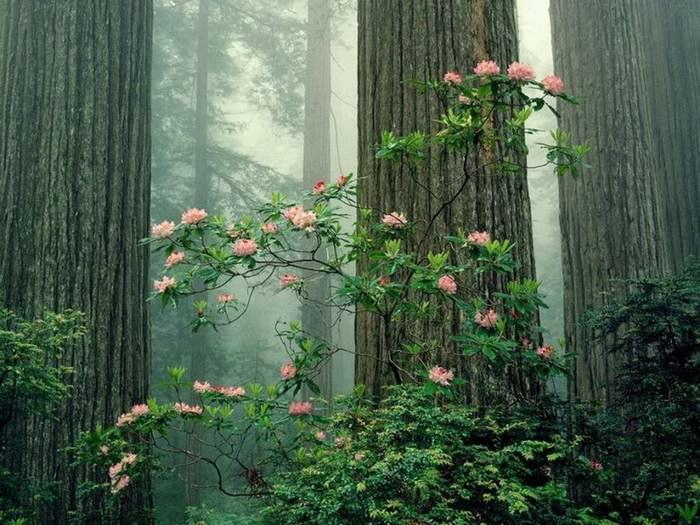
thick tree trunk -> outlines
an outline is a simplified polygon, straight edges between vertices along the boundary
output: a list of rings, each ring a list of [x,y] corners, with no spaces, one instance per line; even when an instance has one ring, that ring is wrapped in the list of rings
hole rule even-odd
[[[444,199],[433,198],[409,176],[408,169],[375,159],[374,147],[384,129],[404,134],[417,130],[436,130],[436,121],[443,109],[433,95],[419,93],[408,81],[442,78],[445,71],[455,69],[467,72],[480,60],[493,59],[503,67],[517,58],[518,48],[515,2],[510,0],[495,2],[476,0],[409,2],[359,0],[358,76],[359,80],[358,124],[359,130],[359,206],[373,210],[375,220],[390,211],[404,212],[421,235],[432,213],[457,189],[464,177],[461,158],[437,152],[417,169],[417,178],[435,194],[444,195]],[[529,198],[525,170],[515,174],[489,173],[481,170],[467,182],[465,192],[436,220],[429,242],[420,247],[420,254],[439,249],[442,235],[463,228],[467,230],[488,230],[496,239],[508,239],[517,243],[516,257],[521,264],[513,278],[535,277]],[[413,335],[434,338],[441,349],[431,356],[435,364],[450,366],[469,381],[468,400],[477,403],[489,402],[496,380],[474,361],[453,358],[456,351],[449,335],[459,331],[462,321],[456,309],[444,318],[412,326]],[[364,384],[375,394],[393,381],[389,368],[384,364],[392,347],[398,345],[398,338],[384,334],[384,322],[374,315],[358,311],[356,326],[356,382]],[[479,285],[490,291],[501,289],[505,282],[484,280]],[[510,377],[530,391],[537,388],[525,378]],[[367,261],[358,261],[358,274],[367,267]]]
[[[651,120],[656,159],[659,166],[659,194],[663,200],[666,226],[665,236],[668,240],[670,252],[669,265],[677,273],[682,270],[689,257],[700,255],[700,94],[698,88],[700,82],[700,3],[695,0],[676,0],[669,2],[658,0],[648,0],[641,11],[645,24],[645,41],[648,51],[648,61]]]
[[[330,173],[330,111],[331,85],[330,26],[331,12],[329,0],[308,0],[306,69],[304,82],[305,94],[304,133],[303,186],[305,191],[309,191],[317,181],[322,180],[328,182]],[[326,305],[331,294],[329,278],[317,272],[309,272],[306,281],[305,290],[307,297],[302,307],[302,328],[314,337],[330,343],[331,335],[331,312]],[[332,377],[332,361],[324,364],[317,379],[322,393],[326,398],[333,394]],[[326,252],[322,247],[316,257],[325,258]]]
[[[2,462],[31,480],[52,484],[53,501],[37,510],[44,524],[66,524],[70,510],[86,514],[85,522],[98,523],[99,501],[78,502],[78,486],[88,479],[106,480],[106,473],[71,467],[65,448],[74,443],[80,431],[114,423],[117,416],[134,403],[146,401],[150,362],[148,317],[145,300],[147,292],[148,250],[137,242],[147,235],[149,219],[150,153],[150,86],[152,3],[148,0],[92,0],[0,0],[0,208],[5,216],[0,232],[0,301],[25,316],[37,316],[44,310],[79,309],[87,314],[87,336],[66,353],[63,363],[74,368],[71,399],[60,408],[55,420],[37,418],[20,421],[2,440]],[[151,502],[147,483],[127,492],[131,510],[142,509]],[[131,516],[130,523],[150,520]]]
[[[567,90],[581,99],[581,105],[561,107],[563,129],[570,130],[574,142],[588,141],[592,151],[585,161],[590,165],[577,180],[565,176],[559,184],[564,284],[565,330],[567,350],[577,353],[568,392],[573,401],[609,401],[617,360],[592,340],[592,332],[581,324],[586,311],[606,304],[626,288],[624,280],[663,273],[668,267],[664,236],[666,232],[662,206],[659,202],[650,113],[648,109],[649,81],[640,1],[632,0],[591,0],[587,2],[551,0],[551,15],[555,70],[567,82]]]

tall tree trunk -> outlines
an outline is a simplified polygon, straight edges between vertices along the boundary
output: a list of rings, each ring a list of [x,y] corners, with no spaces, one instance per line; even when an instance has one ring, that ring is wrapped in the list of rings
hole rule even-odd
[[[515,1],[460,0],[449,2],[434,0],[415,2],[360,0],[358,13],[359,143],[358,191],[360,208],[372,208],[375,220],[390,211],[404,212],[421,234],[431,215],[445,199],[434,199],[409,176],[408,167],[392,165],[375,159],[374,148],[383,129],[403,134],[418,130],[436,131],[436,121],[443,110],[433,95],[419,93],[408,81],[442,78],[445,71],[453,69],[468,71],[480,60],[493,59],[503,67],[517,58],[518,49]],[[488,230],[496,239],[508,239],[518,244],[516,258],[521,264],[513,278],[534,277],[535,272],[527,180],[525,169],[515,174],[487,173],[483,169],[468,181],[464,192],[436,221],[428,243],[419,248],[421,253],[446,247],[440,245],[442,235],[460,227],[469,230]],[[385,333],[383,320],[365,312],[358,312],[356,319],[356,382],[364,384],[375,394],[393,381],[388,367],[384,364],[392,347],[399,343]],[[413,332],[437,339],[439,349],[433,357],[435,364],[448,365],[468,379],[470,390],[465,396],[474,403],[487,403],[495,380],[474,360],[454,359],[455,347],[449,336],[459,330],[462,323],[458,310],[453,310],[444,318],[412,327]],[[453,194],[464,175],[461,160],[453,156],[436,152],[417,169],[416,177],[435,194]],[[489,291],[501,290],[505,283],[499,279],[483,281],[479,284]],[[367,261],[359,260],[358,274],[367,267]],[[525,389],[536,388],[531,382]]]
[[[662,207],[656,197],[658,191],[648,99],[649,76],[645,67],[647,63],[640,3],[635,0],[591,0],[587,2],[551,0],[551,15],[555,70],[567,83],[567,91],[581,98],[581,105],[561,107],[561,126],[571,132],[572,140],[578,142],[588,141],[592,151],[585,161],[591,166],[582,172],[579,179],[561,178],[559,185],[564,285],[565,331],[567,350],[577,353],[569,386],[570,398],[575,401],[609,401],[618,358],[613,356],[593,340],[591,330],[581,324],[585,311],[605,305],[627,288],[622,280],[664,273],[668,267],[664,238],[666,230]]]
[[[206,209],[209,205],[211,188],[211,175],[207,161],[208,153],[208,85],[209,41],[209,0],[199,0],[196,31],[197,46],[195,80],[195,138],[194,161],[194,187],[193,206]],[[207,375],[208,345],[207,329],[193,334],[190,371],[193,380],[205,380]],[[198,462],[190,462],[187,467],[186,498],[188,505],[197,505],[199,498],[199,492],[196,486],[200,485],[201,467]],[[194,434],[192,442],[186,445],[196,453],[199,449],[199,436]],[[208,293],[200,299],[206,301]]]
[[[87,314],[87,336],[65,354],[62,364],[73,367],[71,399],[59,408],[56,419],[30,418],[19,422],[2,439],[2,463],[29,479],[51,485],[52,501],[45,505],[32,501],[43,524],[67,524],[69,511],[84,513],[86,522],[97,523],[101,501],[79,502],[78,487],[87,480],[106,481],[106,473],[72,466],[64,447],[74,444],[79,432],[100,425],[113,425],[117,416],[136,402],[144,402],[148,391],[150,360],[148,316],[145,301],[147,292],[148,250],[137,242],[147,235],[149,216],[150,156],[150,87],[152,4],[150,0],[92,0],[0,0],[0,208],[5,216],[0,232],[0,302],[29,318],[46,310],[79,309]],[[136,512],[150,506],[150,483],[127,491],[127,507]],[[149,517],[131,515],[129,523],[149,522]]]
[[[676,274],[682,270],[689,257],[700,256],[700,159],[700,56],[700,3],[695,0],[676,0],[672,2],[657,0],[647,0],[641,12],[645,23],[645,41],[648,51],[648,62],[652,135],[654,142],[656,159],[659,166],[659,194],[663,200],[666,228],[664,235],[668,240],[670,252],[669,263]]]
[[[304,83],[305,91],[303,185],[306,192],[319,180],[328,181],[330,173],[330,102],[331,94],[330,43],[330,26],[331,12],[329,0],[308,0],[306,69]],[[305,287],[307,298],[302,307],[302,328],[314,337],[330,343],[331,335],[331,313],[328,307],[323,306],[331,295],[329,278],[317,272],[310,272]],[[324,363],[318,378],[318,383],[323,395],[328,398],[333,394],[332,377],[332,361]],[[326,250],[322,247],[316,257],[326,258]]]

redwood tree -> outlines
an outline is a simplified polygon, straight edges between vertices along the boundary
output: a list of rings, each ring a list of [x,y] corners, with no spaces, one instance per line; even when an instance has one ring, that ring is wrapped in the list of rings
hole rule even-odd
[[[2,437],[2,464],[25,478],[48,485],[54,498],[47,505],[32,505],[43,523],[64,524],[72,510],[92,524],[98,521],[99,501],[79,502],[78,485],[89,479],[107,480],[106,473],[73,468],[65,447],[73,444],[80,431],[114,423],[117,416],[132,404],[144,401],[148,391],[150,355],[148,318],[145,300],[147,292],[148,250],[137,242],[148,234],[149,212],[150,158],[150,85],[152,9],[151,0],[92,0],[1,0],[0,7],[0,203],[5,218],[0,231],[0,301],[26,317],[37,316],[44,310],[78,309],[86,313],[87,335],[64,356],[63,364],[73,367],[71,399],[57,410],[56,419],[23,418]],[[130,496],[126,507],[135,512],[151,503],[147,482]],[[148,517],[132,515],[129,522],[149,521]]]
[[[431,93],[422,93],[411,84],[411,80],[440,79],[447,70],[469,71],[480,60],[493,59],[503,68],[518,57],[518,42],[514,0],[491,2],[476,0],[409,2],[360,0],[358,13],[359,143],[358,176],[359,206],[373,210],[375,219],[391,211],[403,212],[416,227],[413,248],[423,255],[429,250],[441,249],[441,236],[458,228],[488,231],[495,238],[517,242],[515,256],[521,265],[512,278],[533,278],[535,273],[528,188],[524,168],[512,174],[494,173],[483,167],[467,180],[463,192],[441,212],[428,232],[431,216],[458,191],[464,176],[462,159],[438,151],[416,169],[375,159],[375,147],[383,130],[405,135],[416,130],[437,131],[437,119],[445,109]],[[467,396],[473,402],[487,402],[487,385],[493,381],[476,362],[453,358],[455,349],[449,335],[457,332],[462,321],[456,309],[443,317],[418,323],[410,328],[413,336],[432,339],[437,343],[431,358],[458,371],[458,376],[467,378],[470,387]],[[364,384],[375,394],[393,381],[387,362],[391,347],[398,342],[384,336],[381,319],[365,312],[358,312],[356,324],[356,382]],[[486,278],[479,285],[490,291],[501,290],[505,283]],[[359,260],[358,273],[366,269],[367,261]],[[416,240],[427,235],[428,241],[421,244]],[[470,161],[476,165],[485,161],[477,158]]]
[[[581,98],[583,104],[561,108],[561,126],[571,132],[573,141],[588,141],[592,149],[586,161],[591,166],[584,170],[578,180],[561,178],[559,188],[564,284],[565,332],[567,350],[576,353],[569,389],[573,401],[608,401],[611,391],[609,387],[615,376],[616,362],[603,345],[593,340],[591,331],[582,322],[586,311],[604,305],[626,289],[625,280],[660,274],[668,269],[664,204],[658,197],[659,189],[649,99],[651,78],[646,66],[648,60],[642,3],[632,0],[593,0],[586,2],[551,0],[551,15],[555,70],[567,83],[567,91]]]

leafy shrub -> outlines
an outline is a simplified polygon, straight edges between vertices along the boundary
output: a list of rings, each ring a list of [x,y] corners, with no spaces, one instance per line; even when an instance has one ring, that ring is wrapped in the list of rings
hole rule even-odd
[[[307,451],[299,460],[296,468],[273,481],[273,503],[267,512],[270,522],[281,525],[380,525],[456,524],[479,523],[504,524],[577,523],[566,496],[565,484],[556,476],[565,467],[568,450],[565,439],[540,415],[519,410],[492,410],[480,415],[473,409],[440,396],[434,397],[416,386],[393,386],[388,397],[374,410],[354,399],[351,408],[335,415],[320,445]]]

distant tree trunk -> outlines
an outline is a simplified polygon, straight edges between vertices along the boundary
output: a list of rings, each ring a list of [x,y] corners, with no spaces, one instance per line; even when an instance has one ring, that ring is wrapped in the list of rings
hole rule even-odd
[[[664,235],[668,240],[670,252],[669,263],[676,274],[682,270],[689,257],[700,256],[700,93],[700,52],[700,3],[695,0],[676,0],[669,2],[658,0],[647,0],[641,12],[645,22],[645,41],[648,51],[648,62],[652,134],[659,171],[660,192],[665,212],[666,231]]]
[[[572,141],[589,141],[591,152],[586,161],[591,167],[582,171],[579,179],[561,178],[559,185],[564,285],[566,351],[577,352],[568,392],[573,401],[609,401],[617,363],[602,345],[593,341],[591,331],[580,323],[587,310],[605,305],[626,289],[625,279],[661,274],[668,268],[664,238],[666,230],[662,207],[659,203],[650,113],[648,109],[648,87],[651,80],[646,69],[645,33],[640,13],[642,5],[635,0],[592,0],[585,2],[551,0],[551,15],[555,71],[567,82],[567,91],[582,99],[580,105],[562,107],[561,126],[572,133]]]
[[[304,83],[305,91],[303,185],[305,191],[309,191],[318,180],[328,181],[330,173],[330,102],[331,94],[330,43],[330,26],[331,12],[329,0],[308,0],[306,69]],[[318,272],[309,272],[305,287],[308,296],[302,307],[302,325],[304,330],[320,340],[331,342],[331,313],[328,307],[323,306],[331,295],[329,279]],[[331,362],[326,362],[320,372],[318,383],[324,396],[329,397],[333,394]],[[326,252],[322,247],[317,257],[325,258]]]
[[[196,31],[197,44],[195,78],[195,126],[194,171],[194,187],[193,206],[206,209],[210,203],[211,181],[211,175],[207,161],[208,153],[208,97],[209,29],[209,0],[199,0]],[[192,380],[205,380],[207,375],[208,345],[207,330],[202,330],[192,334],[192,346],[190,371]],[[188,463],[187,470],[186,497],[188,505],[197,505],[199,498],[199,492],[196,486],[200,485],[201,469],[199,462]],[[196,452],[199,448],[198,436],[194,436],[192,442],[187,444],[188,448]],[[209,298],[207,293],[200,299],[205,301]]]
[[[475,0],[409,2],[360,0],[358,13],[359,143],[358,191],[360,208],[372,208],[375,218],[392,211],[404,212],[420,232],[441,202],[421,189],[408,174],[408,169],[375,159],[374,147],[384,129],[401,134],[428,129],[435,131],[442,108],[433,95],[419,93],[408,81],[442,78],[445,71],[455,68],[467,73],[480,60],[493,59],[503,67],[517,58],[518,46],[514,0],[494,2]],[[527,178],[524,169],[516,174],[488,173],[483,170],[469,180],[465,191],[436,222],[429,243],[421,247],[421,254],[441,248],[441,236],[458,228],[488,230],[496,239],[509,239],[517,244],[516,258],[521,264],[513,278],[533,278],[535,274]],[[384,332],[381,318],[359,311],[356,318],[356,382],[364,384],[374,395],[393,380],[385,362],[392,345],[398,344],[398,339],[390,340]],[[429,323],[417,323],[413,331],[436,339],[441,349],[432,357],[434,364],[448,365],[468,380],[470,389],[465,396],[474,403],[487,403],[497,381],[473,360],[460,359],[452,363],[446,354],[456,352],[450,335],[458,332],[463,321],[456,309],[445,317]],[[417,178],[436,193],[445,195],[454,192],[464,176],[461,162],[453,156],[435,153],[417,171]],[[531,393],[537,389],[535,383],[516,374],[508,379]],[[483,280],[480,285],[492,292],[503,288],[504,280]],[[367,261],[359,260],[358,274],[367,267]]]
[[[95,498],[88,502],[78,500],[79,485],[88,480],[106,481],[106,472],[73,467],[64,447],[74,444],[79,432],[100,425],[113,425],[119,414],[147,397],[150,366],[149,328],[146,304],[148,265],[148,249],[137,242],[148,233],[150,176],[150,85],[152,9],[151,0],[92,0],[0,0],[0,209],[4,210],[0,236],[0,302],[27,317],[39,316],[42,311],[72,308],[87,313],[87,336],[64,355],[63,364],[73,367],[71,399],[58,409],[56,419],[32,418],[20,421],[1,437],[1,464],[36,482],[52,484],[53,500],[45,505],[38,500],[27,502],[45,524],[67,524],[69,512],[74,511],[88,523],[97,523],[102,502]],[[151,522],[144,510],[151,506],[150,482],[127,490],[125,509],[145,514],[122,516],[121,522]]]

